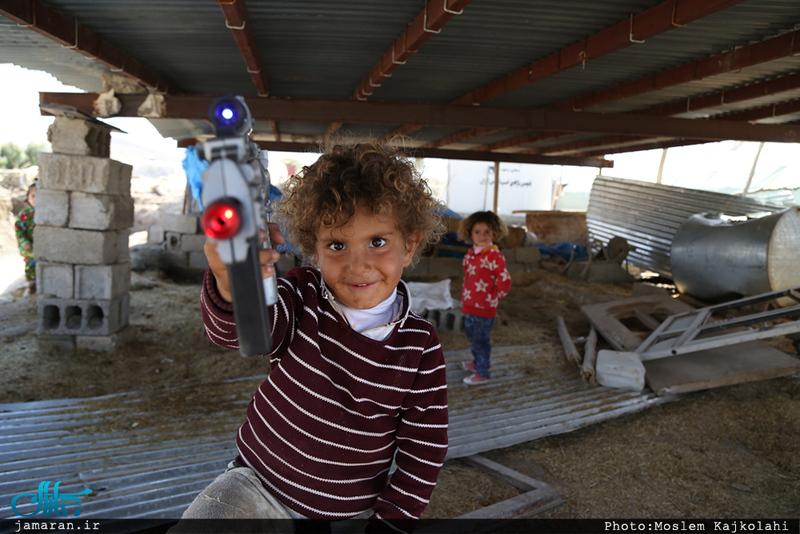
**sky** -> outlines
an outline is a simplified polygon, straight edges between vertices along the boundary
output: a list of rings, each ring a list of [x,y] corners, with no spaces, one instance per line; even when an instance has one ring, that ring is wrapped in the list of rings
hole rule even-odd
[[[669,149],[664,165],[661,184],[732,193],[740,192],[747,183],[760,143],[727,141]],[[0,96],[4,105],[0,107],[0,145],[12,141],[24,149],[29,142],[47,143],[47,129],[54,119],[40,115],[38,107],[38,92],[81,92],[76,88],[63,85],[48,73],[28,70],[9,64],[0,64]],[[111,158],[132,164],[143,159],[167,161],[179,170],[183,155],[175,140],[162,138],[148,120],[134,118],[111,118],[104,121],[123,130],[126,134],[112,133]],[[781,187],[800,188],[800,146],[796,143],[766,143],[758,158],[750,190]],[[614,161],[614,168],[602,170],[602,175],[655,182],[664,151],[654,150],[608,156]],[[587,193],[598,170],[594,168],[563,166],[552,166],[549,171],[555,179],[567,184],[565,191]],[[426,160],[423,173],[433,184],[438,197],[445,199],[448,168],[443,160]],[[287,175],[280,162],[286,159],[294,159],[305,165],[313,162],[317,155],[270,152],[270,173],[279,181]]]

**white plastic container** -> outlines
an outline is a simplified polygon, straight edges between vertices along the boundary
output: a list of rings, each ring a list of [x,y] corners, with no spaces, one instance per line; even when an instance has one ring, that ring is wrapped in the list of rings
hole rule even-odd
[[[610,350],[600,350],[597,355],[595,369],[597,382],[602,386],[640,391],[645,387],[645,369],[638,354],[634,352],[622,352]]]

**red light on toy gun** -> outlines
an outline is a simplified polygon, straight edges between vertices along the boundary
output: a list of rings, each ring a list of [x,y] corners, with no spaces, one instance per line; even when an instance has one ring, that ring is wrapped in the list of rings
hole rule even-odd
[[[235,199],[225,199],[216,202],[206,208],[203,212],[201,222],[205,233],[209,238],[221,240],[229,239],[235,235],[239,230],[242,222],[239,204]]]

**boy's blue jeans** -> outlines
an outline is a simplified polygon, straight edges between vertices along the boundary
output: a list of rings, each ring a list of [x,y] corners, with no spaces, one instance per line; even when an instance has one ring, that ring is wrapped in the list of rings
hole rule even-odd
[[[491,354],[490,331],[494,324],[496,318],[488,318],[471,315],[465,315],[465,331],[467,338],[470,343],[473,356],[475,361],[477,373],[486,378],[490,378],[490,360]]]

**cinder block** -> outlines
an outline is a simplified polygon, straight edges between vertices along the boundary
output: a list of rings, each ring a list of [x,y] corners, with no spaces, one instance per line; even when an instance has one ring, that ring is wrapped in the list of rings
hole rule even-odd
[[[125,262],[130,262],[130,229],[120,229],[115,232],[118,236],[117,245],[117,261],[108,263]]]
[[[170,213],[166,213],[162,215],[161,223],[165,232],[174,232],[182,234],[196,234],[200,232],[199,218],[199,214],[190,214],[186,215]]]
[[[52,352],[60,356],[75,349],[75,336],[69,335],[51,335],[40,333],[36,336],[37,350],[41,353]]]
[[[165,250],[163,257],[163,265],[170,267],[184,267],[188,266],[189,260],[189,253],[176,250]]]
[[[40,189],[71,191],[130,196],[131,166],[108,158],[85,156],[72,156],[59,154],[41,153],[39,157],[40,171]]]
[[[47,136],[55,153],[85,156],[109,157],[110,151],[110,127],[101,123],[80,119],[72,119],[64,117],[57,117],[48,129]]]
[[[505,260],[507,264],[512,263],[516,261],[516,252],[517,248],[505,248],[501,250],[501,251],[504,256]]]
[[[462,260],[457,258],[437,258],[430,258],[428,273],[435,275],[449,277],[456,277],[463,276]]]
[[[172,231],[166,231],[164,239],[162,246],[165,251],[181,252],[181,242],[182,234]]]
[[[131,272],[131,265],[129,261],[110,265],[74,265],[75,283],[74,297],[78,299],[101,299],[110,300],[126,294],[130,290]]]
[[[67,227],[69,220],[69,193],[65,191],[57,191],[37,188],[35,219],[36,225],[41,225],[59,227]]]
[[[134,200],[130,196],[89,193],[76,191],[70,194],[70,207],[69,228],[97,230],[113,230],[129,228],[133,225],[134,217]]]
[[[118,331],[128,323],[130,294],[126,294],[116,299],[102,300],[60,299],[47,297],[38,299],[39,321],[38,333],[42,335],[80,335],[103,336],[112,334]]]
[[[70,299],[74,297],[74,269],[72,264],[46,262],[37,260],[36,269],[37,293],[45,295],[50,295],[59,298],[66,299]]]
[[[107,351],[115,350],[128,343],[134,338],[134,330],[129,324],[117,332],[106,336],[88,336],[78,335],[74,336],[75,342],[75,347],[80,350]]]
[[[165,237],[165,233],[162,225],[150,225],[147,230],[147,245],[161,245]]]
[[[37,260],[63,263],[95,265],[100,264],[112,264],[129,259],[128,244],[128,230],[102,232],[37,225],[35,232],[34,253]]]
[[[529,264],[532,263],[538,264],[541,259],[541,254],[538,247],[520,247],[515,249],[516,262],[523,263]]]
[[[188,267],[193,269],[197,269],[204,270],[208,267],[208,260],[203,252],[188,252]]]
[[[202,252],[207,239],[205,234],[182,234],[180,237],[180,250],[187,252]]]
[[[447,331],[455,333],[463,333],[465,330],[465,318],[459,307],[456,308],[427,310],[423,312],[422,317],[429,321],[438,331]]]
[[[507,263],[506,266],[509,272],[525,272],[526,270],[526,264],[514,262],[512,263]]]

